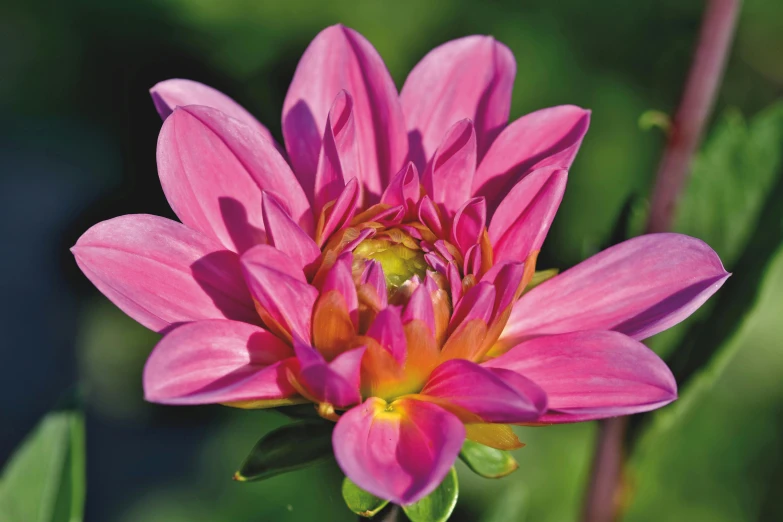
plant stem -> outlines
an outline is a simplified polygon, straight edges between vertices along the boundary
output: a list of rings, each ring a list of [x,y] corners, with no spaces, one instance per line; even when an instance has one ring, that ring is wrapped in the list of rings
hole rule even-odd
[[[656,175],[647,227],[647,233],[665,232],[671,229],[677,205],[689,173],[692,158],[700,141],[706,123],[712,111],[735,30],[741,0],[708,0],[694,57],[666,146]],[[583,522],[613,522],[619,519],[623,505],[621,482],[624,454],[624,442],[627,425],[627,416],[601,421],[597,439],[590,479],[583,508],[582,517]]]

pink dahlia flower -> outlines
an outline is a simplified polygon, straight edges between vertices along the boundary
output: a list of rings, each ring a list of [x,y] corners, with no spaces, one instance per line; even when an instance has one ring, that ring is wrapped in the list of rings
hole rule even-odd
[[[490,37],[472,35],[433,49],[411,72],[399,94],[380,56],[368,41],[352,29],[334,25],[320,33],[302,56],[284,103],[282,123],[286,155],[263,125],[223,93],[189,80],[168,80],[150,90],[163,122],[156,151],[163,192],[182,223],[148,215],[127,215],[96,224],[72,248],[82,272],[112,301],[142,325],[165,334],[148,359],[144,373],[144,391],[149,401],[178,405],[218,403],[248,408],[272,407],[311,401],[323,416],[336,421],[332,442],[337,462],[351,480],[374,495],[405,505],[431,493],[446,475],[466,438],[505,450],[519,445],[510,424],[573,422],[641,412],[660,407],[676,399],[676,384],[667,366],[640,341],[685,319],[719,288],[728,276],[716,254],[704,242],[678,234],[652,234],[621,243],[536,286],[535,260],[564,192],[569,168],[588,128],[590,112],[571,105],[536,111],[507,125],[516,64],[510,50]]]

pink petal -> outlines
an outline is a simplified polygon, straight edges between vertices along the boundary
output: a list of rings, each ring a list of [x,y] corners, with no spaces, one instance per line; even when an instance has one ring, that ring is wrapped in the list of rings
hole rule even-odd
[[[269,244],[284,253],[290,258],[297,268],[307,273],[313,272],[315,262],[320,258],[321,252],[315,241],[296,224],[287,213],[276,197],[264,192],[262,196],[263,218]]]
[[[242,269],[250,291],[261,309],[265,311],[278,326],[303,341],[309,342],[311,335],[311,318],[313,306],[318,295],[317,290],[306,282],[304,275],[295,265],[288,256],[268,245],[258,245],[245,253],[241,258]],[[274,329],[273,324],[268,324],[270,329]]]
[[[148,401],[169,404],[184,405],[218,403],[285,398],[297,394],[286,378],[283,361],[293,355],[290,347],[271,333],[259,327],[236,321],[220,320],[205,320],[184,325],[173,330],[158,343],[146,363],[143,376],[145,397]]]
[[[345,226],[349,224],[357,209],[360,188],[356,178],[352,178],[347,184],[335,202],[329,213],[321,235],[320,245],[323,246],[331,235]]]
[[[442,238],[444,237],[444,230],[443,221],[435,205],[429,196],[424,196],[420,202],[418,214],[419,221],[428,227],[437,237]]]
[[[383,194],[380,202],[393,207],[401,205],[405,207],[406,215],[410,218],[414,218],[417,206],[421,196],[421,189],[418,172],[415,166],[412,162],[408,162],[390,181]]]
[[[355,129],[353,114],[353,98],[344,91],[340,91],[337,96],[329,111],[315,178],[314,199],[316,206],[316,212],[320,212],[327,202],[337,199],[349,180],[358,177],[357,152]]]
[[[377,260],[371,260],[366,260],[366,265],[360,281],[363,284],[368,284],[373,288],[378,299],[378,307],[382,309],[388,305],[388,296],[385,278],[382,266]]]
[[[516,296],[523,278],[525,266],[523,263],[505,262],[494,265],[482,278],[482,281],[486,281],[492,284],[496,290],[496,296],[493,317],[496,317],[512,304]]]
[[[383,308],[376,316],[366,335],[371,338],[377,340],[380,346],[389,352],[399,364],[403,364],[405,360],[407,349],[407,343],[403,326],[399,311],[395,308]]]
[[[335,25],[324,30],[312,41],[299,62],[284,103],[282,125],[286,146],[296,173],[304,186],[312,186],[328,112],[337,93],[345,89],[352,97],[361,182],[373,203],[381,195],[383,186],[402,165],[407,152],[407,140],[404,121],[395,85],[381,58],[369,42],[357,32],[340,25]]]
[[[412,293],[402,315],[402,320],[405,325],[414,320],[421,320],[428,326],[431,332],[435,333],[435,316],[434,309],[430,292],[424,285],[419,285]]]
[[[269,130],[263,125],[245,109],[227,95],[211,87],[195,81],[184,79],[170,79],[158,83],[149,90],[157,111],[164,120],[179,106],[197,105],[210,107],[242,122],[253,128],[270,143],[274,145],[276,149],[281,150]]]
[[[151,215],[127,215],[99,223],[83,234],[72,249],[79,267],[98,289],[127,314],[146,327],[159,332],[179,323],[211,319],[233,319],[248,322],[259,322],[250,295],[242,278],[237,255],[224,249],[218,242],[171,220]]]
[[[567,170],[573,161],[589,125],[590,112],[578,107],[565,105],[540,110],[519,118],[504,129],[494,142],[480,164],[473,180],[472,195],[486,196],[489,210],[494,210],[503,195],[528,172],[535,168],[543,166],[556,166]]]
[[[720,288],[729,275],[724,269],[716,253],[702,241],[679,234],[667,233],[641,236],[611,247],[535,288],[521,298],[514,306],[509,322],[500,339],[501,343],[508,346],[530,337],[584,330],[616,330],[640,341],[683,321]]]
[[[489,369],[463,359],[452,359],[441,364],[432,373],[420,393],[424,396],[439,399],[436,403],[443,403],[444,407],[452,405],[478,415],[484,422],[511,423],[520,423],[533,421],[546,411],[546,395],[540,387],[515,372]]]
[[[183,223],[221,241],[226,247],[240,253],[266,240],[261,212],[261,191],[266,190],[288,205],[291,217],[308,233],[313,231],[312,215],[307,199],[285,161],[269,142],[254,129],[214,109],[197,106],[176,109],[164,123],[158,140],[157,161],[162,187],[170,204]]]
[[[467,118],[475,122],[479,154],[480,158],[507,122],[510,110],[511,96],[517,66],[509,48],[490,37],[476,35],[451,41],[432,50],[416,65],[407,78],[401,93],[401,102],[409,132],[410,156],[421,168],[425,165],[449,127],[458,121]]]
[[[543,388],[547,394],[549,413],[539,420],[543,422],[572,422],[648,411],[662,406],[676,399],[677,389],[674,378],[664,362],[646,346],[618,332],[602,331],[584,331],[537,338],[521,343],[502,356],[488,361],[483,366],[514,371],[530,379]]]
[[[338,257],[331,269],[326,274],[323,285],[320,292],[324,294],[330,291],[336,291],[343,297],[348,313],[355,328],[358,328],[358,300],[356,288],[353,278],[352,271],[352,263],[353,257],[351,253],[347,252]]]
[[[509,261],[524,262],[529,254],[540,249],[548,232],[563,196],[567,179],[567,171],[554,167],[543,167],[532,172],[519,181],[498,206],[489,228],[489,234],[495,257],[495,262]]]
[[[360,402],[361,398],[359,390],[361,361],[366,348],[363,347],[343,352],[328,364],[316,349],[295,339],[294,347],[301,366],[297,377],[308,393],[318,401],[330,404],[338,408],[344,408]]]
[[[468,322],[474,319],[479,319],[486,323],[489,323],[494,308],[496,293],[495,286],[483,280],[468,290],[456,306],[452,315],[449,326],[451,332],[460,325]]]
[[[471,197],[470,187],[476,170],[476,136],[472,122],[468,120],[461,120],[449,128],[441,144],[435,152],[422,177],[422,183],[433,202],[439,205],[450,218]]]
[[[465,429],[458,418],[437,406],[426,402],[407,399],[398,400],[390,405],[378,398],[369,398],[365,402],[342,415],[333,432],[333,447],[338,464],[349,479],[370,493],[395,503],[404,505],[414,503],[432,492],[443,480],[456,459],[465,438]]]
[[[452,241],[459,249],[464,256],[468,249],[478,243],[486,223],[486,203],[484,198],[472,198],[465,203],[456,213],[452,225]]]

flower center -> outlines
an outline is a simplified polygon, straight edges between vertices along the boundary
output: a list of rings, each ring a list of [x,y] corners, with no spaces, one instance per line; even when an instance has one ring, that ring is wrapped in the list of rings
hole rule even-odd
[[[398,230],[390,230],[361,242],[354,251],[354,255],[361,259],[370,259],[378,261],[382,266],[387,287],[390,296],[407,281],[416,276],[423,280],[426,274],[427,264],[424,257],[424,253],[414,239]]]

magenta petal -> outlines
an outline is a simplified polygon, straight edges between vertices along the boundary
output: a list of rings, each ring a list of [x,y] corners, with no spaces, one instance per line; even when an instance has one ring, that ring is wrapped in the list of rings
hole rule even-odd
[[[516,72],[516,64],[512,53],[506,46],[496,41],[492,37],[475,35],[451,41],[432,50],[416,65],[407,78],[401,92],[400,98],[408,127],[411,157],[421,168],[425,165],[449,127],[461,119],[468,118],[475,122],[479,156],[483,156],[492,141],[507,123],[511,104],[511,93]]]
[[[318,295],[317,290],[308,284],[302,272],[290,258],[278,250],[268,245],[259,245],[247,251],[241,258],[242,270],[251,292],[260,307],[281,327],[301,340],[309,342],[311,335],[311,318],[313,306]]]
[[[435,319],[433,303],[429,289],[424,285],[419,285],[412,293],[410,298],[404,309],[402,316],[403,323],[406,324],[414,320],[421,320],[428,326],[431,332],[435,333]]]
[[[495,262],[510,261],[524,262],[529,254],[540,249],[549,230],[565,191],[567,176],[567,171],[554,167],[543,167],[532,172],[518,182],[499,205],[493,217],[488,231],[495,255]]]
[[[418,172],[416,167],[411,161],[392,177],[381,198],[381,203],[385,204],[391,207],[404,206],[407,216],[410,218],[416,217],[415,211],[420,200],[421,196],[421,187]]]
[[[616,330],[636,339],[641,340],[673,326],[686,318],[718,290],[729,275],[724,269],[716,253],[702,241],[681,234],[666,233],[641,236],[616,245],[594,256],[535,288],[521,298],[514,306],[509,322],[499,341],[508,346],[534,336],[585,330]]]
[[[343,297],[348,313],[355,328],[358,328],[358,299],[355,285],[352,274],[352,263],[353,257],[350,252],[346,252],[338,257],[331,269],[326,274],[321,291],[322,295],[330,291],[336,291]]]
[[[472,198],[465,203],[456,213],[452,225],[452,240],[459,249],[464,256],[470,247],[478,243],[486,223],[486,203],[484,198]]]
[[[424,172],[422,179],[422,183],[433,202],[437,204],[451,217],[470,197],[471,193],[470,189],[476,168],[476,136],[473,124],[470,120],[461,120],[450,127]]]
[[[254,245],[266,241],[261,210],[261,194],[264,189],[287,203],[291,216],[307,233],[313,230],[313,218],[307,199],[285,161],[269,142],[254,129],[214,109],[200,106],[177,108],[164,123],[158,139],[157,160],[162,187],[171,206],[183,223],[219,240],[228,248],[241,253]]]
[[[493,317],[503,312],[506,308],[512,304],[522,281],[525,267],[523,263],[505,262],[494,265],[482,278],[482,281],[486,281],[492,284],[496,290],[496,296]]]
[[[407,139],[403,117],[394,83],[380,56],[368,41],[357,32],[337,24],[320,32],[306,50],[298,65],[284,102],[282,127],[287,149],[296,173],[304,186],[313,186],[321,144],[322,134],[333,99],[342,90],[347,91],[354,98],[353,112],[362,185],[377,200],[385,183],[402,166],[407,150]]]
[[[327,403],[339,408],[344,408],[360,402],[361,398],[359,390],[361,362],[365,349],[364,347],[350,350],[342,353],[328,364],[316,349],[297,340],[294,340],[294,348],[300,363],[298,379],[312,397],[320,402]]]
[[[384,272],[381,264],[376,260],[370,260],[366,261],[366,265],[360,281],[363,284],[368,284],[374,289],[379,301],[379,308],[384,309],[388,304],[388,295]]]
[[[248,322],[258,322],[251,297],[242,278],[238,256],[227,250],[216,241],[171,220],[151,215],[127,215],[99,223],[83,234],[72,249],[78,265],[98,289],[127,314],[143,325],[155,331],[162,331],[176,324],[207,319],[233,319]]]
[[[263,219],[269,244],[287,255],[295,264],[296,268],[308,273],[312,270],[314,264],[319,258],[321,254],[320,249],[313,239],[298,226],[287,213],[276,197],[264,192],[262,196],[263,208]]]
[[[150,92],[155,106],[162,119],[166,119],[178,106],[199,105],[213,108],[252,127],[270,143],[274,145],[276,149],[280,149],[270,131],[238,103],[223,93],[211,87],[195,81],[184,79],[172,79],[160,82],[151,88]]]
[[[145,397],[148,401],[169,404],[184,405],[218,403],[285,398],[297,394],[287,379],[282,361],[293,355],[291,348],[277,337],[262,328],[241,322],[224,320],[206,320],[183,325],[173,330],[158,343],[146,363],[143,377]]]
[[[357,209],[360,187],[355,177],[347,183],[335,202],[325,223],[321,236],[320,244],[323,246],[331,235],[348,224],[353,217]]]
[[[339,92],[329,112],[325,129],[315,178],[314,199],[316,206],[316,213],[319,213],[327,202],[337,199],[348,181],[359,176],[356,151],[356,139],[353,112],[353,100],[349,94],[344,91]],[[312,189],[306,188],[307,193]]]
[[[385,400],[373,397],[342,415],[333,432],[333,446],[336,459],[343,472],[361,488],[375,495],[401,505],[414,503],[432,492],[443,480],[456,459],[465,438],[465,428],[457,417],[437,406],[423,401],[401,399],[391,404],[392,411],[385,411],[387,407]]]
[[[407,343],[403,326],[399,311],[395,308],[387,307],[380,311],[376,316],[366,335],[371,338],[376,340],[380,345],[392,355],[397,362],[402,365],[405,361],[407,350]]]
[[[418,213],[419,221],[428,227],[437,237],[442,238],[444,237],[444,227],[440,216],[432,200],[429,196],[424,196],[421,200]]]
[[[486,323],[489,323],[494,309],[496,294],[495,286],[483,280],[469,289],[456,305],[449,324],[450,332],[460,325],[474,319],[479,319]]]
[[[482,366],[510,370],[525,376],[543,388],[547,394],[549,412],[540,422],[572,422],[648,411],[662,406],[676,399],[677,389],[675,380],[665,363],[653,352],[641,343],[617,332],[603,331],[586,331],[537,338],[521,343],[502,356],[488,361]]]
[[[486,196],[490,215],[504,194],[527,173],[536,167],[549,166],[560,167],[567,170],[573,161],[589,125],[590,112],[575,106],[564,105],[540,110],[519,118],[504,129],[494,142],[478,167],[473,183],[472,195]]]
[[[477,415],[486,422],[509,423],[518,423],[535,421],[546,409],[546,394],[533,382],[512,371],[494,371],[463,359],[452,359],[441,364],[433,371],[421,392],[422,395],[439,399]]]

